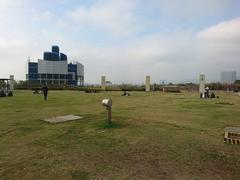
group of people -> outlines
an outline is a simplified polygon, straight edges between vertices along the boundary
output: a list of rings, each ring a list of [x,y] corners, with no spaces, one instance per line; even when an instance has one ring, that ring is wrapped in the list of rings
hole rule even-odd
[[[212,90],[210,93],[209,87],[206,87],[204,93],[202,93],[200,94],[200,98],[220,98],[217,96],[215,96],[215,94]],[[42,87],[42,91],[44,95],[44,99],[46,102],[48,93],[48,88],[46,84]],[[124,90],[123,94],[121,95],[124,96],[130,96],[130,93],[129,93]]]
[[[216,96],[214,92],[209,90],[209,87],[206,87],[204,93],[202,93],[200,94],[200,98],[219,98],[219,96]]]

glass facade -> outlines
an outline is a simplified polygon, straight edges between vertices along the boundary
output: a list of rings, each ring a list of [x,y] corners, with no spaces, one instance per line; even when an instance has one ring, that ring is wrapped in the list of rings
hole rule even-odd
[[[78,68],[80,63],[75,64],[71,63],[67,64],[67,62],[63,65],[62,61],[67,61],[67,55],[64,54],[59,52],[59,47],[57,46],[52,46],[52,52],[44,52],[43,55],[43,60],[40,59],[38,60],[39,64],[36,62],[28,62],[28,71],[26,75],[26,79],[30,82],[38,83],[45,84],[43,83],[52,84],[56,84],[61,85],[59,84],[78,85],[83,86],[84,79],[83,75],[84,71],[83,70],[83,65],[81,65],[82,69]],[[56,62],[53,67],[51,62],[52,61]],[[52,55],[56,55],[57,58],[52,57]],[[44,61],[45,63],[43,65],[42,61]],[[49,62],[47,64],[45,61]]]
[[[27,79],[32,82],[38,82],[44,84],[44,83],[51,84],[62,84],[77,85],[77,82],[79,77],[75,76],[75,72],[70,72],[70,74],[38,74],[36,70],[36,69],[32,68],[27,75]],[[83,81],[83,77],[80,77],[82,81]]]
[[[28,79],[28,80],[33,81],[39,80],[38,79],[38,63],[29,62],[28,67],[28,77],[27,75]]]

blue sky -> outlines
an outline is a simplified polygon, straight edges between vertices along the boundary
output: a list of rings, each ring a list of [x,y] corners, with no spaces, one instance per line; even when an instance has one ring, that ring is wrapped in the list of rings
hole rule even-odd
[[[85,65],[85,82],[98,83],[101,75],[106,75],[110,81],[118,83],[143,83],[145,75],[151,75],[153,82],[168,81],[177,81],[197,79],[200,73],[205,73],[208,80],[213,82],[220,79],[220,71],[231,70],[237,70],[240,75],[240,53],[239,49],[240,41],[240,1],[234,0],[153,0],[55,0],[48,1],[11,0],[0,0],[0,41],[0,77],[6,77],[10,74],[14,74],[17,79],[25,79],[25,66],[28,55],[33,62],[42,57],[43,51],[48,51],[53,43],[60,46],[61,51],[67,54],[71,60],[77,60]]]

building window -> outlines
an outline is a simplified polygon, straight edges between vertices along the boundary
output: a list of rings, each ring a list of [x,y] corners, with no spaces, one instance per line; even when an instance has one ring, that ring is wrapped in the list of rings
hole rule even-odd
[[[74,79],[73,78],[72,74],[68,74],[66,79],[70,80]]]
[[[41,78],[43,79],[46,79],[46,74],[41,74]]]
[[[60,74],[60,79],[65,79],[65,74]]]
[[[47,79],[52,79],[52,74],[47,74]]]
[[[59,74],[53,74],[53,79],[59,79]]]

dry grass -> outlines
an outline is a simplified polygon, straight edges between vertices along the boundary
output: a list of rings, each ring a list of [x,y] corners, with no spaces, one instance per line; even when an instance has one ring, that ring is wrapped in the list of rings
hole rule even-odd
[[[223,139],[223,131],[226,126],[239,126],[240,108],[239,95],[219,93],[221,99],[204,100],[198,99],[198,94],[190,93],[173,94],[132,92],[130,97],[122,97],[120,92],[110,92],[95,94],[85,94],[81,92],[63,91],[50,91],[49,100],[45,103],[41,95],[33,95],[28,91],[17,91],[14,97],[0,98],[0,179],[133,179],[240,179],[240,146],[224,144]],[[82,120],[75,121],[58,124],[49,124],[39,120],[45,117],[56,116],[70,114],[85,116]],[[104,125],[105,110],[101,105],[102,98],[113,98],[113,115],[114,123],[112,127]]]

